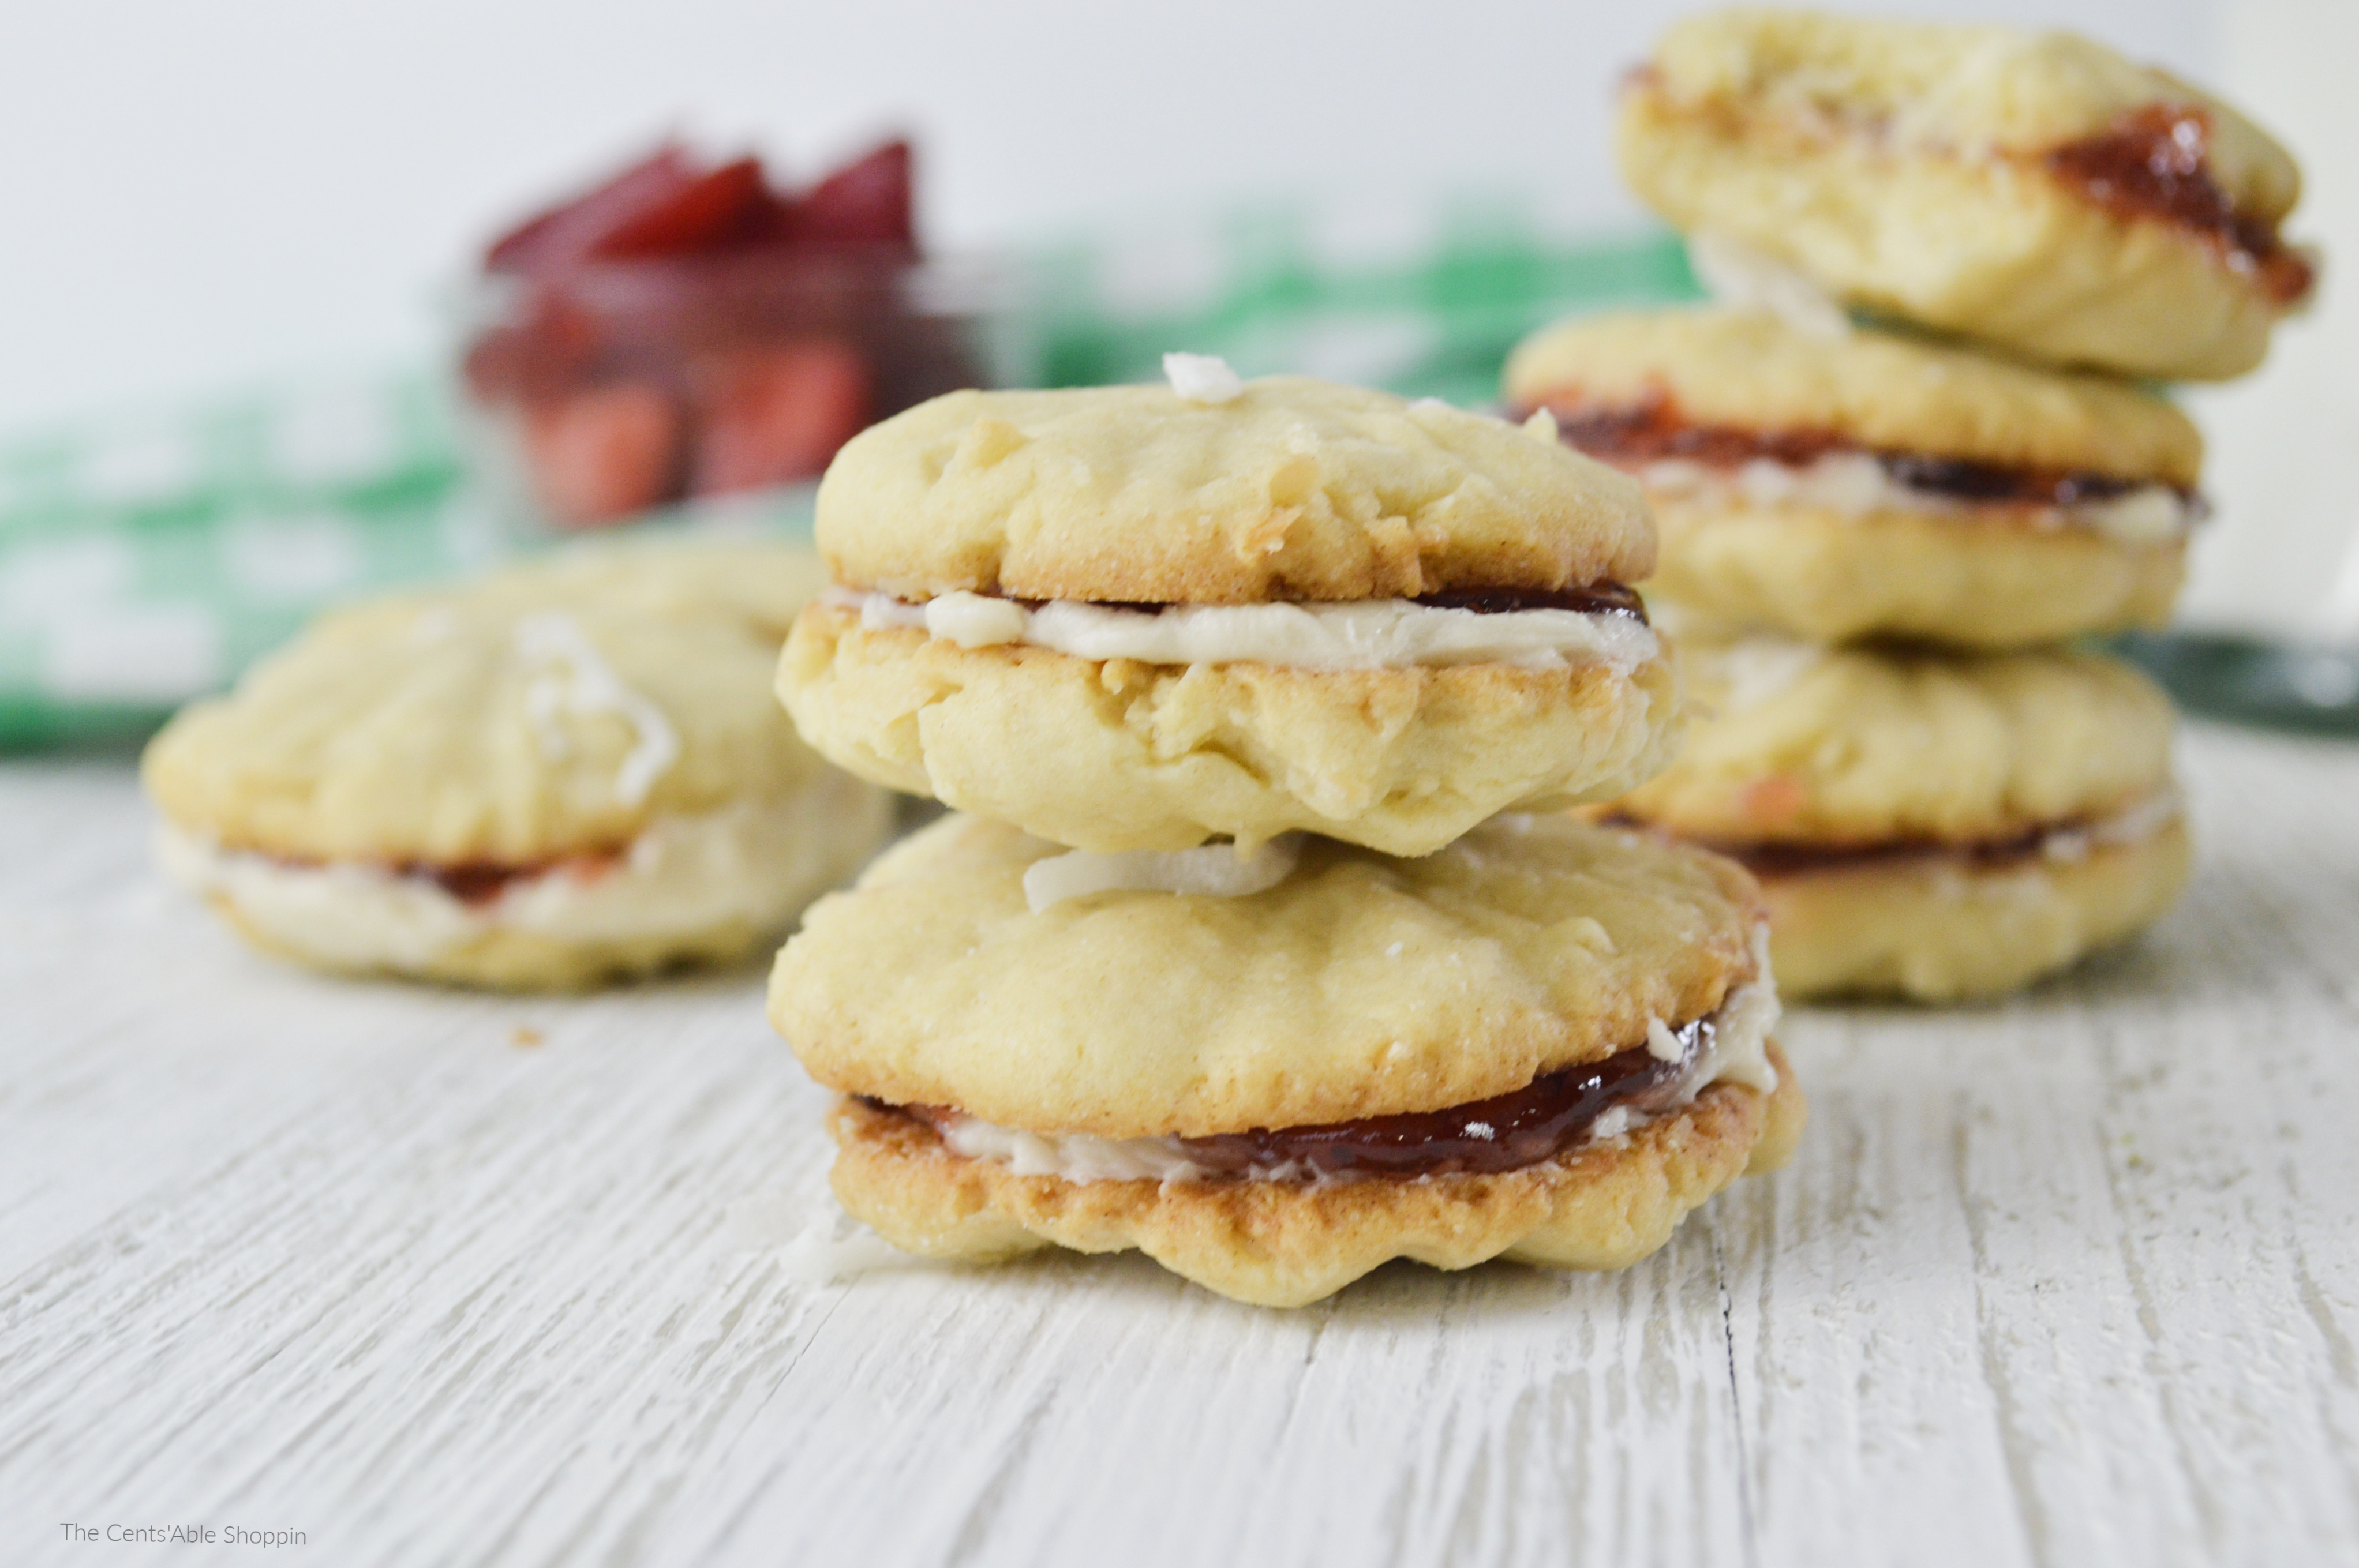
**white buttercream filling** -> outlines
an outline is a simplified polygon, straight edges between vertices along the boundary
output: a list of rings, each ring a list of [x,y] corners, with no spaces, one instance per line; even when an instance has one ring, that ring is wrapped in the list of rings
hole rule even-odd
[[[1022,882],[1030,911],[1036,914],[1065,901],[1107,892],[1148,892],[1220,897],[1246,897],[1275,886],[1291,872],[1299,858],[1301,834],[1288,834],[1243,851],[1234,844],[1210,844],[1180,851],[1068,852],[1034,861],[1026,871]]]
[[[828,599],[841,608],[858,609],[865,629],[913,628],[967,648],[1023,643],[1093,661],[1128,659],[1159,666],[1245,662],[1317,670],[1362,670],[1496,663],[1534,670],[1597,663],[1625,676],[1658,656],[1661,647],[1654,629],[1633,616],[1614,612],[1541,609],[1489,613],[1395,599],[1330,603],[1285,602],[1245,605],[1176,605],[1156,612],[1058,600],[1032,608],[1015,600],[956,590],[917,604],[885,594],[838,589]]]
[[[2000,511],[2023,515],[2038,527],[2088,527],[2125,544],[2160,543],[2184,536],[2203,515],[2203,503],[2164,484],[2141,485],[2114,496],[2062,506],[1979,502],[1910,486],[1895,478],[1875,456],[1862,452],[1833,452],[1799,466],[1758,457],[1729,469],[1682,459],[1659,460],[1641,466],[1636,474],[1649,492],[1667,499],[1712,501],[1762,506],[1797,504],[1827,510],[1850,518],[1891,511],[1953,515],[1979,511]]]
[[[1050,1175],[1071,1182],[1150,1180],[1168,1183],[1208,1180],[1218,1174],[1194,1162],[1184,1141],[1175,1136],[1115,1140],[1077,1133],[1040,1133],[1005,1127],[953,1112],[936,1120],[937,1134],[954,1154],[1005,1163],[1016,1175]],[[1769,964],[1767,928],[1758,926],[1752,946],[1758,969],[1754,979],[1729,991],[1714,1018],[1713,1048],[1698,1056],[1658,1109],[1641,1113],[1625,1105],[1611,1107],[1592,1122],[1579,1146],[1612,1140],[1686,1107],[1711,1084],[1726,1081],[1773,1093],[1778,1081],[1766,1048],[1781,1010]],[[1675,1060],[1682,1054],[1669,1024],[1650,1020],[1647,1047],[1658,1059]],[[1249,1172],[1245,1180],[1289,1182],[1338,1181],[1290,1166]]]
[[[823,881],[845,871],[873,837],[853,832],[870,808],[867,786],[831,772],[789,803],[740,804],[703,815],[658,816],[615,859],[564,860],[506,882],[494,897],[470,903],[427,876],[364,862],[299,863],[230,849],[167,822],[156,835],[158,863],[169,878],[199,894],[224,899],[245,922],[280,946],[337,967],[414,970],[470,940],[498,932],[525,933],[583,945],[690,936],[741,920],[766,928],[784,925]]]
[[[2062,863],[2078,863],[2097,849],[2124,847],[2147,841],[2182,817],[2184,798],[2176,787],[2167,787],[2117,813],[2080,827],[2054,829],[2043,836],[2038,849],[2044,859]]]

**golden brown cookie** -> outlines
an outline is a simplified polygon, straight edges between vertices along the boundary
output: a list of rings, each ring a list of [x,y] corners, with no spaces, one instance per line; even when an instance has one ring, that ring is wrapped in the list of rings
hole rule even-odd
[[[2167,694],[2134,667],[2104,655],[2052,648],[2003,654],[1940,654],[1897,648],[1832,648],[1779,639],[1687,637],[1680,643],[1696,713],[1684,748],[1670,767],[1615,805],[1614,811],[1695,840],[1740,846],[1876,847],[1897,839],[1966,845],[2008,840],[2057,825],[2108,819],[2169,789],[2175,713]]]
[[[1137,1249],[1170,1271],[1230,1298],[1262,1306],[1295,1307],[1319,1301],[1395,1257],[1456,1271],[1495,1259],[1571,1271],[1624,1269],[1659,1249],[1686,1215],[1741,1174],[1767,1173],[1784,1166],[1803,1128],[1807,1102],[1775,1042],[1766,1048],[1778,1085],[1767,1097],[1729,1083],[1708,1089],[1684,1108],[1621,1137],[1509,1173],[1307,1186],[1262,1182],[1165,1183],[1146,1179],[1076,1182],[1048,1174],[1018,1175],[1006,1162],[958,1155],[923,1121],[855,1100],[842,1101],[829,1124],[841,1151],[830,1181],[844,1207],[904,1251],[946,1260],[993,1264],[1053,1245],[1091,1254]]]
[[[2041,369],[1963,347],[1888,330],[1857,327],[1835,335],[1820,334],[1767,311],[1720,306],[1601,314],[1570,319],[1536,331],[1512,352],[1503,377],[1504,399],[1521,415],[1548,406],[1562,428],[1593,419],[1610,460],[1630,460],[1605,438],[1619,434],[1649,460],[1680,456],[1683,445],[1695,461],[1749,446],[1745,457],[1858,451],[1973,465],[1986,470],[2092,476],[2125,483],[2192,489],[2200,479],[2203,450],[2200,430],[2173,403],[2149,390],[2102,375]]]
[[[847,446],[821,487],[817,532],[842,585],[800,619],[779,667],[778,692],[810,743],[853,773],[1093,850],[1177,849],[1224,836],[1249,845],[1300,828],[1406,855],[1429,852],[1495,813],[1605,797],[1652,772],[1675,738],[1674,673],[1625,579],[1652,566],[1652,532],[1636,486],[1609,469],[1495,418],[1295,378],[1234,383],[1217,402],[1142,386],[1034,394],[956,394],[895,417]]]
[[[1660,1245],[1680,1216],[1756,1160],[1782,1159],[1800,1110],[1788,1079],[1765,1053],[1776,1011],[1750,881],[1725,860],[1555,816],[1491,823],[1432,856],[1407,861],[1316,838],[1290,848],[1291,870],[1252,891],[1220,896],[1095,881],[1042,904],[1043,874],[1077,859],[1002,825],[952,816],[896,848],[849,891],[817,903],[773,970],[771,1017],[816,1079],[853,1098],[839,1119],[838,1194],[893,1241],[935,1256],[999,1257],[1049,1241],[1095,1251],[1138,1245],[1180,1272],[1245,1300],[1291,1303],[1315,1299],[1394,1255],[1459,1268],[1503,1253],[1570,1266],[1617,1267]]]
[[[799,741],[768,693],[777,646],[794,612],[824,579],[809,552],[776,546],[642,545],[600,548],[506,571],[468,586],[377,600],[327,616],[222,697],[192,705],[156,739],[144,760],[144,780],[163,817],[158,848],[165,865],[260,946],[327,968],[515,988],[571,987],[688,960],[734,957],[777,935],[809,899],[857,867],[888,830],[887,797],[836,772]]]
[[[1782,867],[1761,866],[1757,873],[1771,906],[1774,953],[1782,989],[1789,997],[1889,996],[1933,1003],[1993,996],[2023,987],[2135,935],[2166,914],[2186,888],[2192,866],[2185,826],[2174,816],[2153,829],[2104,843],[2083,836],[2051,838],[2040,851],[1988,859],[1935,850]]]
[[[2310,296],[2313,268],[2277,232],[2299,195],[2299,173],[2288,153],[2239,113],[2201,91],[2070,33],[1745,8],[1701,15],[1676,24],[1623,92],[1615,141],[1622,173],[1638,195],[1680,229],[1726,237],[1799,272],[1846,303],[1995,344],[2017,355],[2144,377],[2219,380],[2259,364],[2274,324]]]
[[[919,600],[960,589],[1020,600],[1129,603],[1227,604],[1408,598],[1462,589],[1559,590],[1643,576],[1652,564],[1652,534],[1635,492],[1610,470],[1571,460],[1489,416],[1294,376],[1246,382],[1223,401],[1192,400],[1166,386],[1117,386],[1041,392],[961,392],[929,401],[872,427],[843,448],[821,482],[816,539],[838,582]]]
[[[2163,622],[2181,579],[2186,537],[2205,509],[2194,490],[2202,452],[2194,425],[2159,395],[2101,377],[2045,371],[1914,338],[1862,329],[1827,337],[1761,311],[1712,308],[1590,318],[1544,330],[1520,347],[1507,367],[1506,397],[1516,408],[1547,410],[1567,443],[1625,469],[1644,484],[1662,531],[1660,562],[1648,593],[1723,623],[1834,641],[1882,633],[1973,647],[2009,647]]]
[[[1699,710],[1690,743],[1669,771],[1608,809],[1614,816],[1734,855],[1757,876],[1770,902],[1773,953],[1786,994],[1884,993],[1939,1001],[2014,989],[2123,938],[2161,915],[2186,882],[2188,850],[2169,762],[2174,714],[2167,696],[2119,660],[2059,649],[1983,656],[1809,645],[1758,638],[1723,643],[1697,639],[1683,643]]]

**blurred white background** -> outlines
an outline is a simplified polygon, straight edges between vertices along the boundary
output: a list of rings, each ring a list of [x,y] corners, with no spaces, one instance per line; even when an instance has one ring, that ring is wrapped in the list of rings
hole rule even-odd
[[[1113,5],[1073,0],[826,5],[683,0],[658,6],[599,0],[412,0],[399,6],[321,5],[313,0],[88,0],[13,9],[0,63],[0,209],[9,220],[0,255],[0,432],[304,375],[416,362],[438,351],[437,292],[505,220],[680,129],[716,148],[752,144],[802,178],[891,128],[919,138],[924,231],[938,247],[984,245],[1148,228],[1256,197],[1351,200],[1491,190],[1533,193],[1570,222],[1625,224],[1638,215],[1613,178],[1604,137],[1611,81],[1685,5],[1653,0],[1603,5],[1504,0],[1196,0],[1186,5]],[[2224,519],[2206,538],[2193,612],[2237,620],[2297,584],[2313,620],[2339,602],[2358,634],[2359,335],[2332,265],[2321,312],[2287,332],[2266,375],[2198,403],[2222,447],[2214,470]],[[2313,179],[2296,230],[2359,266],[2359,119],[2346,81],[2359,50],[2359,0],[1960,0],[1954,5],[1854,7],[2068,25],[2231,93],[2293,143]]]

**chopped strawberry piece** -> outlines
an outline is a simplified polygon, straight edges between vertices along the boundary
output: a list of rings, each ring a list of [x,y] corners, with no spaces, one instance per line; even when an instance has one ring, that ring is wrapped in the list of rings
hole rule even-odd
[[[589,373],[602,350],[602,325],[598,318],[571,302],[554,287],[537,285],[513,322],[487,328],[466,351],[462,368],[470,390],[480,401],[495,402],[512,398],[530,399],[568,388]]]
[[[821,472],[839,447],[868,424],[874,392],[869,366],[855,346],[838,341],[814,340],[714,355],[698,365],[695,378],[701,421],[690,486],[691,494],[727,493],[810,478]]]
[[[649,157],[589,191],[528,221],[494,243],[485,254],[485,269],[497,273],[534,273],[576,261],[590,254],[606,235],[644,211],[659,207],[696,182],[697,173],[685,148],[669,143]]]
[[[525,449],[539,502],[551,516],[564,527],[585,527],[618,520],[666,499],[674,485],[684,434],[682,414],[660,389],[643,384],[621,383],[582,391],[528,410],[525,422]]]
[[[911,151],[906,139],[895,139],[833,173],[800,197],[795,205],[791,233],[796,242],[811,244],[889,244],[915,250]]]
[[[615,224],[592,247],[590,254],[604,260],[699,254],[745,238],[768,214],[769,201],[759,160],[746,157],[701,176],[656,204],[647,206]]]
[[[500,401],[516,393],[524,382],[523,363],[531,351],[531,341],[522,330],[512,327],[494,327],[484,331],[467,347],[462,360],[461,372],[469,394],[476,400],[488,403]]]

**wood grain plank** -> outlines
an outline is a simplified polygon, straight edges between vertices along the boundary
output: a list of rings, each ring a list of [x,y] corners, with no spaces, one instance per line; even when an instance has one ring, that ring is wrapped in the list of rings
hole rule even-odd
[[[2199,734],[2187,757],[2205,855],[2188,903],[2140,946],[2006,1005],[1950,1013],[1816,1009],[1786,1031],[1820,1117],[1792,1178],[1739,1196],[1720,1223],[1753,1238],[1758,1289],[1739,1292],[1740,1391],[1766,1423],[1756,1459],[1765,1561],[1910,1554],[1930,1538],[1961,1561],[2060,1563],[2340,1560],[2352,1552],[2349,1346],[2352,1126],[2359,1093],[2346,1058],[2359,1036],[2346,990],[2359,946],[2359,876],[2340,875],[2354,853],[2325,806],[2359,779],[2348,751]],[[2329,1237],[2333,1258],[2321,1286],[2317,1251]]]
[[[86,1562],[51,1537],[62,1518],[297,1525],[336,1563],[2110,1563],[2353,1561],[2359,1530],[2359,752],[2198,730],[2186,747],[2204,865],[2188,905],[2132,952],[2005,1006],[1952,1012],[1814,1009],[1784,1031],[1816,1108],[1794,1169],[1726,1195],[1647,1266],[1603,1278],[1494,1267],[1451,1277],[1401,1264],[1305,1313],[1257,1313],[1190,1289],[1140,1260],[1051,1258],[987,1272],[909,1265],[816,1284],[726,1218],[734,1203],[824,1218],[822,1099],[766,1030],[754,973],[579,1000],[511,1000],[320,980],[246,956],[144,871],[145,815],[121,766],[0,766],[0,1562]]]

